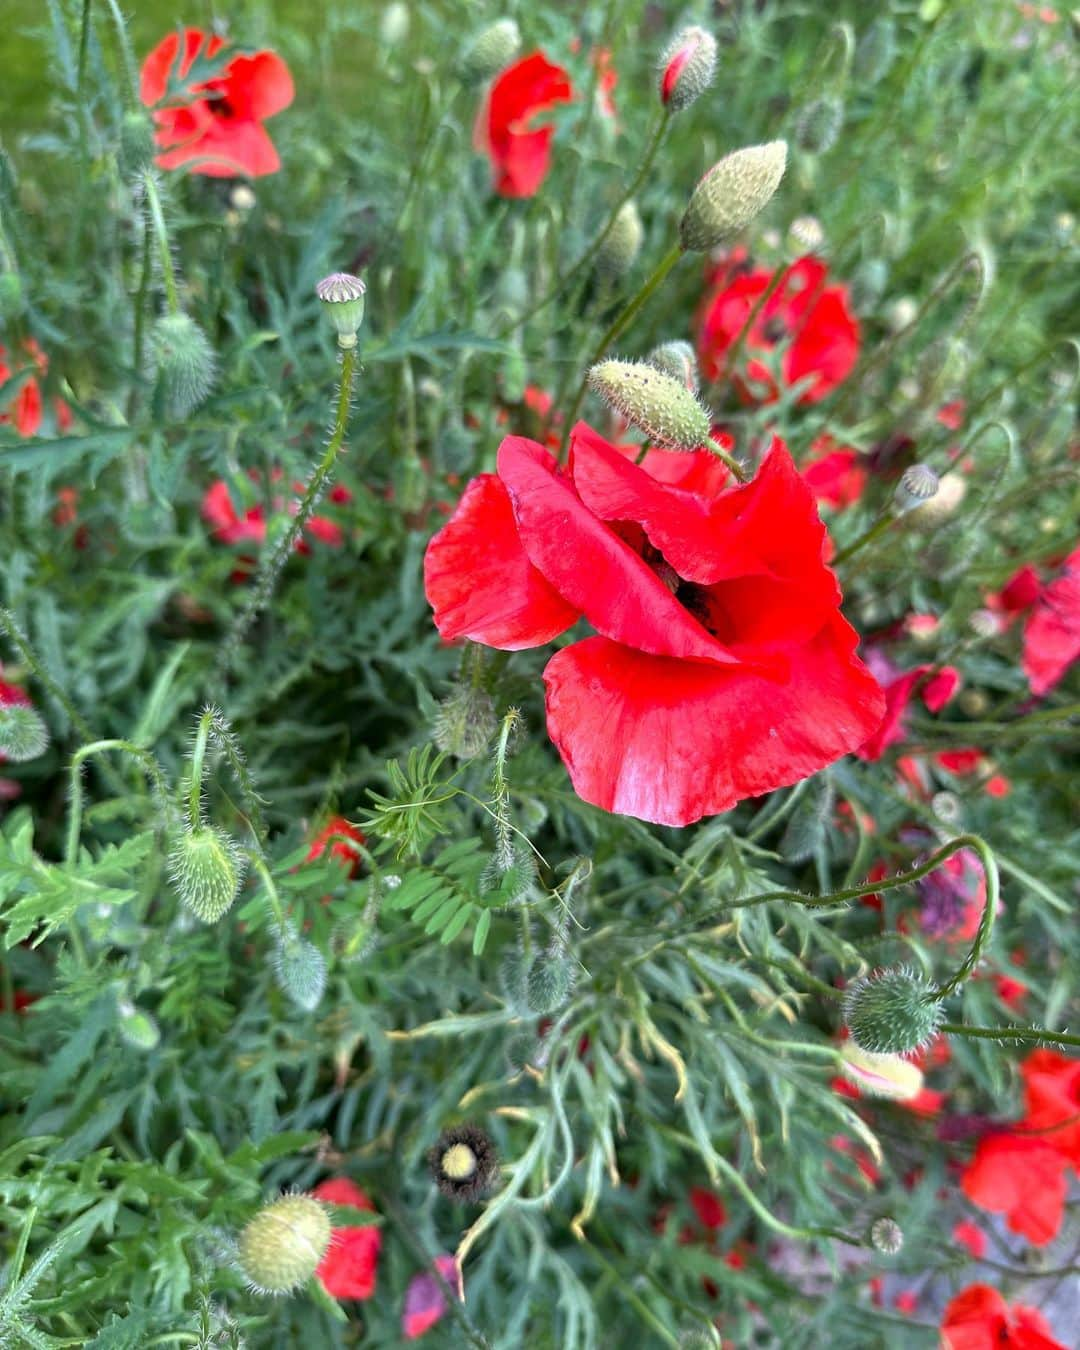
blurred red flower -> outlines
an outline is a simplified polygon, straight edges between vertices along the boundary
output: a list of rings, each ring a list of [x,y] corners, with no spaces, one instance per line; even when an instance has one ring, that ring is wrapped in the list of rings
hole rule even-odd
[[[22,361],[17,360],[14,368],[8,364],[9,356],[4,346],[0,343],[0,386],[30,366],[33,371],[23,382],[11,402],[0,411],[0,425],[13,425],[20,436],[28,438],[37,434],[44,416],[44,403],[40,382],[48,370],[48,358],[34,338],[27,338],[22,344]],[[72,424],[71,410],[63,400],[55,398],[53,404],[57,429],[65,433]]]
[[[405,1340],[413,1340],[421,1337],[445,1315],[447,1304],[443,1287],[432,1273],[424,1271],[414,1276],[407,1287],[402,1317],[402,1329]],[[435,1264],[444,1281],[458,1294],[459,1300],[464,1298],[461,1273],[454,1258],[448,1255],[440,1255],[435,1258]]]
[[[212,536],[222,543],[230,545],[249,543],[261,544],[266,538],[267,524],[264,506],[260,503],[246,509],[242,516],[237,510],[228,484],[222,480],[217,480],[205,492],[201,507],[203,518],[211,528]],[[339,547],[344,541],[343,531],[335,521],[321,515],[310,515],[305,525],[305,533],[332,547]],[[298,553],[310,553],[310,545],[302,538],[297,540],[295,547]],[[286,508],[284,498],[279,495],[274,497],[272,505],[277,512]],[[288,508],[292,515],[299,509],[299,499],[294,497]],[[293,483],[293,491],[299,495],[303,493],[303,484]],[[249,476],[256,485],[259,481],[259,474],[253,470]],[[282,476],[279,468],[270,475],[275,481]]]
[[[585,617],[600,633],[556,652],[545,669],[548,730],[581,797],[605,810],[679,826],[728,809],[738,801],[803,779],[861,744],[880,721],[884,701],[876,682],[855,655],[857,636],[840,614],[840,587],[821,557],[826,537],[810,492],[782,442],[775,439],[752,483],[733,487],[716,456],[652,451],[640,467],[582,423],[572,433],[571,467],[564,471],[541,445],[510,436],[499,447],[498,472],[473,479],[449,523],[430,541],[425,560],[425,586],[440,634],[510,650],[543,645]]]
[[[162,151],[155,160],[162,169],[186,167],[193,173],[216,177],[259,176],[274,173],[280,166],[279,156],[262,122],[292,104],[295,85],[286,63],[272,50],[236,54],[222,64],[213,78],[190,84],[186,83],[197,58],[202,63],[218,56],[227,45],[223,39],[196,28],[183,29],[183,53],[180,57],[181,36],[173,31],[145,59],[141,72],[140,96],[143,103],[152,108],[156,126],[155,141]]]
[[[1059,682],[1073,663],[1080,659],[1080,546],[1066,558],[1063,572],[1042,588],[1024,628],[1022,665],[1033,694],[1043,696]]]
[[[480,111],[474,131],[474,145],[489,156],[492,166],[494,192],[503,197],[530,197],[536,193],[549,171],[553,126],[529,127],[535,118],[557,104],[572,101],[574,93],[566,70],[550,62],[540,50],[512,64],[496,78]]]
[[[741,257],[737,252],[710,277],[711,288],[699,315],[698,341],[703,377],[714,380],[726,374],[734,379],[742,397],[754,403],[775,401],[779,391],[773,375],[760,357],[783,345],[782,378],[787,387],[809,378],[811,382],[799,400],[802,404],[820,401],[848,377],[858,358],[860,330],[844,285],[827,285],[827,266],[811,256],[801,259],[786,269],[776,288],[758,312],[744,340],[739,370],[726,371],[726,359],[751,313],[772,282],[774,273],[766,268],[743,270]]]
[[[961,677],[955,667],[945,666],[936,670],[932,665],[920,665],[897,675],[884,686],[886,712],[883,719],[872,735],[856,752],[861,759],[873,761],[881,758],[889,747],[904,740],[907,736],[906,713],[913,693],[918,686],[924,704],[930,712],[937,713],[951,698],[959,686]]]
[[[1038,1136],[1003,1132],[985,1135],[979,1142],[974,1157],[962,1175],[961,1186],[964,1193],[973,1203],[990,1212],[1003,1214],[1011,1230],[1028,1238],[1034,1245],[1041,1246],[1051,1242],[1060,1230],[1065,1200],[1067,1158]]]
[[[1080,1172],[1080,1059],[1070,1059],[1054,1050],[1040,1049],[1028,1055],[1019,1067],[1024,1081],[1026,1112],[1022,1123],[1025,1128],[1039,1132],[1043,1141],[1065,1156],[1076,1170]]]
[[[1065,1346],[1053,1338],[1050,1325],[1038,1310],[1021,1305],[1008,1305],[998,1291],[984,1284],[974,1284],[961,1291],[946,1307],[941,1325],[943,1350],[1068,1350]]]
[[[382,1243],[382,1230],[376,1225],[333,1228],[331,1244],[316,1271],[316,1277],[330,1295],[335,1298],[363,1300],[371,1297],[375,1290],[378,1259]],[[327,1180],[314,1187],[313,1196],[334,1205],[345,1206],[375,1213],[373,1204],[363,1190],[348,1178],[338,1177]]]
[[[349,840],[362,845],[366,842],[366,836],[356,827],[341,816],[332,816],[314,837],[306,857],[306,861],[314,861],[329,852],[330,857],[345,864],[349,876],[355,876],[359,870],[361,863],[360,855],[350,846]]]
[[[979,1260],[985,1255],[987,1244],[986,1235],[976,1224],[969,1220],[964,1220],[957,1223],[953,1228],[952,1235],[954,1242],[965,1248],[974,1259]]]
[[[839,447],[829,435],[817,437],[811,447],[811,458],[800,464],[800,471],[818,502],[838,510],[855,503],[864,492],[868,477],[863,454],[850,447]]]

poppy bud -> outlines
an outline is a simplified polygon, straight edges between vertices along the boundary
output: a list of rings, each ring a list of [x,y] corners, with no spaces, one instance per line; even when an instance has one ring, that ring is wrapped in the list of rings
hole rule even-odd
[[[439,750],[463,760],[473,759],[483,754],[499,725],[493,700],[488,693],[469,684],[463,684],[440,703],[433,729],[435,744]]]
[[[784,174],[787,152],[786,142],[780,140],[738,150],[726,156],[710,169],[697,184],[679,226],[681,246],[687,251],[706,252],[733,239],[754,219],[773,197]]]
[[[441,1192],[450,1199],[468,1202],[475,1201],[492,1188],[498,1176],[498,1160],[494,1146],[489,1136],[475,1125],[465,1124],[445,1131],[428,1154],[428,1162],[435,1182]]]
[[[875,1249],[886,1255],[894,1255],[900,1251],[903,1245],[903,1232],[895,1220],[890,1217],[882,1217],[873,1222],[870,1231],[871,1242]]]
[[[537,956],[531,965],[526,982],[526,999],[529,1010],[534,1014],[542,1015],[554,1012],[563,1006],[573,985],[573,969],[570,961],[560,952],[546,951]]]
[[[305,1011],[312,1011],[320,1002],[326,986],[327,971],[325,959],[319,949],[296,933],[291,926],[280,934],[273,961],[275,973],[279,986],[296,1006]]]
[[[230,909],[238,894],[243,873],[243,856],[232,837],[216,826],[201,825],[183,831],[175,841],[169,855],[168,866],[170,878],[184,905],[205,923],[215,923]]]
[[[701,27],[691,26],[678,33],[661,55],[659,92],[662,104],[674,114],[692,105],[712,82],[715,74],[717,55],[717,44],[713,35]]]
[[[258,1293],[275,1295],[288,1293],[296,1289],[313,1275],[328,1250],[331,1239],[331,1221],[326,1207],[309,1194],[284,1195],[258,1212],[240,1233],[238,1248],[240,1266],[252,1289]]]
[[[521,47],[521,36],[517,23],[511,19],[502,19],[481,31],[467,48],[460,61],[459,69],[463,82],[470,85],[483,83],[509,64]]]
[[[939,482],[937,474],[926,465],[918,463],[908,467],[903,473],[893,495],[893,510],[897,516],[901,516],[923,507],[938,492]]]
[[[122,999],[117,1002],[117,1012],[120,1034],[126,1043],[134,1048],[145,1051],[153,1050],[160,1043],[161,1035],[160,1030],[153,1018],[135,1006],[130,1000]]]
[[[802,110],[797,120],[795,138],[799,148],[809,153],[820,154],[827,152],[835,145],[842,127],[844,111],[842,102],[836,95],[826,94],[808,103]]]
[[[635,203],[630,201],[622,206],[616,216],[612,226],[597,253],[595,265],[598,272],[614,280],[619,279],[630,271],[640,251],[644,236],[644,228]]]
[[[380,20],[379,35],[382,46],[393,47],[402,43],[407,37],[410,19],[408,6],[400,0],[395,0],[395,2],[387,5]]]
[[[860,1049],[875,1054],[910,1054],[928,1043],[936,1033],[943,1016],[940,1001],[929,997],[931,990],[929,982],[911,967],[901,966],[876,971],[851,983],[844,994],[843,1016],[852,1040]]]
[[[49,733],[46,725],[40,714],[29,702],[18,701],[0,702],[0,752],[13,762],[24,762],[40,756],[49,745]]]
[[[215,356],[207,337],[199,325],[185,313],[161,315],[154,326],[153,343],[158,375],[170,415],[177,418],[185,418],[202,404],[213,386],[215,375]]]
[[[124,114],[121,124],[119,146],[119,165],[124,176],[130,178],[148,168],[153,160],[155,149],[153,124],[148,116],[141,110],[132,110]]]
[[[901,296],[889,304],[885,312],[885,321],[891,332],[897,334],[908,328],[915,320],[918,314],[918,304],[912,296]]]
[[[338,347],[348,349],[356,346],[357,333],[364,316],[366,285],[360,278],[346,273],[333,273],[317,283],[315,289],[328,317],[338,336]]]
[[[678,380],[645,363],[608,360],[593,367],[589,372],[589,384],[600,397],[633,425],[644,431],[649,440],[666,449],[689,451],[705,445],[710,436],[711,420],[707,412],[690,391]]]
[[[865,31],[857,44],[854,59],[854,71],[860,81],[869,85],[876,85],[888,71],[895,59],[897,49],[896,26],[891,18],[882,16],[875,19]]]
[[[816,217],[808,215],[798,217],[791,222],[788,233],[792,241],[801,253],[817,253],[821,248],[825,239],[825,233],[820,221]]]
[[[888,279],[888,265],[881,257],[863,260],[855,269],[850,284],[850,291],[853,308],[861,314],[876,308],[885,289]]]
[[[13,271],[0,272],[0,319],[9,320],[18,316],[23,307],[23,290],[20,275]]]
[[[863,1050],[850,1040],[842,1048],[840,1066],[844,1076],[865,1094],[898,1101],[910,1101],[918,1095],[923,1085],[923,1075],[916,1065],[896,1054],[874,1054]]]
[[[677,340],[656,346],[646,358],[647,362],[661,372],[679,381],[691,393],[697,396],[700,386],[699,367],[694,349],[689,342]]]
[[[230,204],[237,212],[246,213],[251,211],[257,203],[257,198],[255,193],[247,183],[239,183],[231,190],[229,198]]]

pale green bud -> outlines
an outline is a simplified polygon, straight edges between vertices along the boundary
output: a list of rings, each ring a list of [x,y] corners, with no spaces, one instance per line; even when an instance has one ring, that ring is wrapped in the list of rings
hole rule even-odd
[[[704,446],[710,438],[711,420],[706,410],[683,383],[646,363],[609,360],[592,367],[588,377],[591,388],[630,423],[643,431],[651,442],[662,448],[689,451]]]
[[[619,279],[631,270],[639,254],[644,238],[644,228],[635,202],[629,201],[622,206],[616,216],[611,228],[597,253],[595,265],[598,272],[613,279]]]
[[[199,825],[192,829],[183,831],[174,842],[168,858],[168,867],[170,878],[184,905],[205,923],[214,923],[227,913],[238,895],[243,874],[244,859],[235,841],[224,831],[215,826]]]
[[[902,966],[880,970],[852,982],[844,993],[843,1016],[852,1040],[859,1048],[872,1054],[907,1055],[928,1044],[938,1031],[943,1015],[940,1001],[929,997],[932,985],[912,967]]]
[[[761,211],[775,194],[785,171],[787,152],[786,142],[778,140],[763,145],[737,150],[726,156],[710,169],[698,183],[680,223],[680,240],[684,250],[702,252],[732,241]]]
[[[156,322],[153,332],[153,344],[158,374],[170,416],[183,419],[188,416],[204,402],[214,384],[216,360],[213,350],[202,328],[189,316],[183,313],[162,315]]]
[[[573,969],[570,961],[562,953],[547,951],[539,954],[534,960],[529,970],[526,983],[526,999],[529,1010],[534,1014],[543,1015],[554,1012],[563,1006],[573,986]]]
[[[328,1250],[331,1239],[331,1222],[327,1209],[314,1197],[307,1195],[285,1195],[259,1211],[241,1232],[238,1244],[238,1256],[241,1269],[254,1292],[275,1295],[291,1293],[311,1278]]]
[[[459,67],[462,80],[467,84],[482,84],[504,68],[520,50],[521,44],[520,30],[514,20],[507,18],[498,21],[481,31],[467,47],[461,59]]]
[[[676,340],[656,346],[649,354],[646,359],[648,363],[663,373],[677,380],[690,392],[696,395],[700,388],[700,377],[698,363],[693,346],[688,341]]]
[[[273,963],[278,984],[294,1004],[304,1011],[311,1011],[318,1006],[325,990],[327,974],[326,963],[322,953],[310,942],[302,938],[291,927],[280,935]]]
[[[124,114],[121,124],[118,157],[121,171],[128,179],[150,167],[155,149],[153,125],[148,115],[140,110],[131,110]]]
[[[49,742],[48,728],[38,711],[32,705],[15,702],[0,704],[0,752],[13,762],[25,762],[38,757],[47,749]]]
[[[835,95],[827,94],[813,100],[803,108],[797,120],[795,138],[800,149],[815,154],[825,153],[836,144],[843,122],[844,110],[842,101]]]

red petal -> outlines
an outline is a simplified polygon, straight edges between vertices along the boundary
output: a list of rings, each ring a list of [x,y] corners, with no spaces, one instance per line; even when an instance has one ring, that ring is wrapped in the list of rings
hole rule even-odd
[[[440,634],[448,640],[464,637],[507,651],[542,645],[568,629],[578,619],[578,611],[564,601],[529,560],[523,548],[506,488],[494,474],[483,474],[471,481],[450,521],[434,536],[427,548],[424,567],[425,589]]]
[[[255,121],[236,121],[212,117],[202,134],[157,156],[156,163],[163,169],[186,167],[193,173],[211,177],[262,176],[278,171],[280,161],[274,145],[262,124]],[[159,145],[163,139],[159,133]]]
[[[264,50],[249,56],[236,56],[225,70],[223,88],[230,102],[246,119],[261,120],[271,117],[291,104],[295,94],[294,83],[288,67],[282,58],[272,51]]]
[[[546,668],[548,731],[561,754],[579,797],[605,809],[662,824],[683,825],[730,808],[738,801],[802,780],[858,746],[881,717],[883,699],[878,685],[853,654],[857,637],[838,615],[793,659],[790,681],[778,684],[750,671],[644,654],[601,638],[591,638],[556,653]]]
[[[1056,1236],[1061,1226],[1066,1189],[1065,1169],[1068,1161],[1047,1143],[1017,1135],[992,1135],[981,1140],[971,1163],[963,1174],[961,1185],[965,1194],[974,1203],[991,1212],[1005,1214],[1010,1229],[1025,1236],[1035,1245],[1045,1245]]]
[[[564,69],[549,62],[542,52],[536,52],[506,69],[493,84],[483,111],[484,126],[477,129],[476,139],[492,160],[495,192],[508,197],[528,197],[536,192],[547,173],[550,161],[551,127],[528,129],[528,123],[538,114],[557,103],[571,100],[574,92]]]
[[[1023,667],[1033,693],[1041,697],[1049,692],[1063,677],[1072,664],[1080,658],[1080,550],[1076,550],[1067,561],[1064,573],[1044,588],[1031,615],[1025,625],[1023,641]]]
[[[962,1291],[949,1304],[945,1310],[942,1325],[944,1350],[999,1350],[1002,1344],[1001,1335],[1006,1333],[1008,1306],[1000,1293],[987,1285],[975,1284]]]

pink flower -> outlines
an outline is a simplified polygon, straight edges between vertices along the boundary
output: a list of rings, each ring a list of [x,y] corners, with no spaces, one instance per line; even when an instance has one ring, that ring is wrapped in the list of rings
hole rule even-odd
[[[434,1275],[428,1272],[421,1272],[413,1277],[407,1288],[402,1316],[402,1328],[405,1339],[414,1340],[422,1336],[443,1317],[448,1307],[443,1288]],[[458,1299],[464,1302],[464,1291],[461,1273],[454,1258],[447,1255],[440,1255],[435,1258],[435,1265],[446,1283],[457,1292]]]

